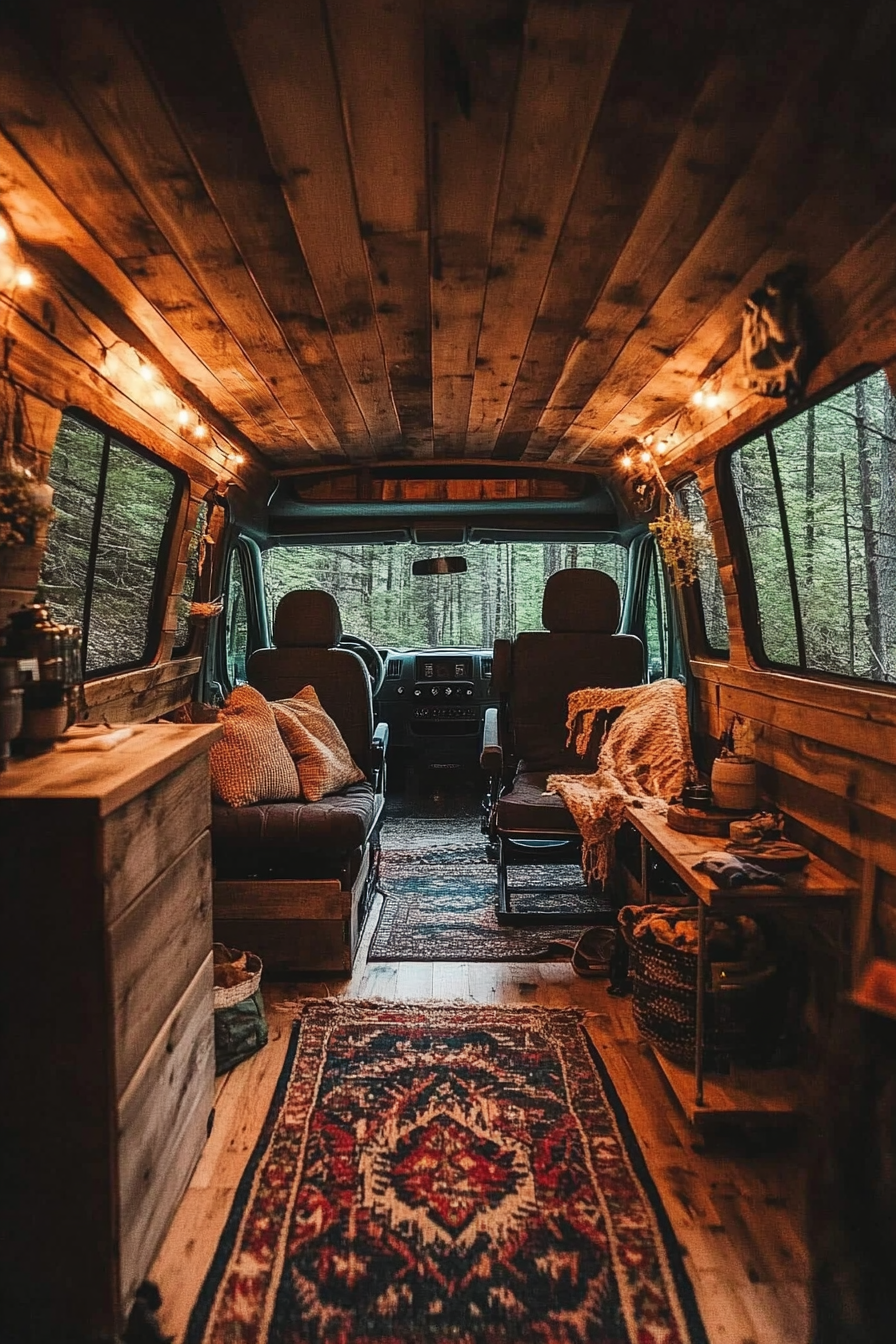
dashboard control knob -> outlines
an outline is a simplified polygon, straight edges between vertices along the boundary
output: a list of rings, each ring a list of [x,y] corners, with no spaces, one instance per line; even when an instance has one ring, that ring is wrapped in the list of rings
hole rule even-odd
[[[452,692],[452,688],[449,686],[445,688],[445,695],[447,696],[451,696]]]
[[[471,688],[467,688],[466,693],[467,696],[470,697],[473,695],[473,689]]]
[[[415,697],[420,697],[422,694],[422,690],[419,688],[415,688],[414,693]]]
[[[431,687],[431,693],[433,697],[438,696],[439,692],[439,687]]]
[[[400,686],[396,688],[396,695],[403,695],[405,691],[404,686]]]

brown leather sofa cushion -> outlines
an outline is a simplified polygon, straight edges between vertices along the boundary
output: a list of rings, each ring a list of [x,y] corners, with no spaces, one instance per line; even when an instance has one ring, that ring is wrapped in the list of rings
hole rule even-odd
[[[212,816],[212,834],[215,869],[218,878],[268,874],[275,871],[284,876],[304,877],[308,875],[308,860],[326,860],[329,870],[336,874],[345,857],[363,846],[375,822],[381,803],[370,784],[364,781],[349,786],[340,793],[315,802],[271,803],[236,809],[215,805]]]

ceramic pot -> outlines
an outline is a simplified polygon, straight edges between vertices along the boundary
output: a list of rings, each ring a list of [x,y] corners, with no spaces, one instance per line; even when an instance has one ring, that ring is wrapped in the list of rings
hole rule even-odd
[[[716,758],[712,768],[711,781],[714,806],[726,810],[753,811],[756,807],[758,798],[756,765],[754,760],[748,757],[728,756]]]

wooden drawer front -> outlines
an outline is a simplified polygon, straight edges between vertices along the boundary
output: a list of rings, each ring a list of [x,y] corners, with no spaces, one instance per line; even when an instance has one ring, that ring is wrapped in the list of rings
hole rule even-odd
[[[180,768],[159,783],[110,815],[105,824],[103,846],[103,869],[106,886],[106,919],[109,924],[118,917],[132,900],[152,882],[211,824],[211,804],[207,755],[203,754]]]
[[[109,931],[111,976],[115,1030],[116,1086],[119,1097],[124,1091],[172,1009],[177,1005],[212,946],[211,839],[207,830],[118,918]]]
[[[213,1104],[214,1086],[213,965],[210,952],[173,1012],[168,1017],[119,1104],[118,1182],[120,1203],[120,1274],[122,1308],[126,1310],[138,1285],[148,1270],[206,1141],[208,1117]]]

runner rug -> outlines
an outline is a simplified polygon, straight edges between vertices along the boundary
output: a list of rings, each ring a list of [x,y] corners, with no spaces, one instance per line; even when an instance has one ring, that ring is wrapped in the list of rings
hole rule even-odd
[[[551,949],[552,939],[575,939],[584,927],[565,924],[524,927],[500,927],[496,915],[496,866],[486,860],[485,841],[477,822],[419,822],[399,829],[390,825],[384,834],[380,876],[383,904],[368,954],[368,961],[484,961],[569,960],[569,949]],[[513,909],[545,908],[594,914],[596,923],[606,918],[606,907],[582,888],[581,895],[558,891],[555,896],[513,894]],[[511,882],[518,887],[524,880],[539,886],[582,886],[581,869],[571,865],[528,866],[511,870]]]
[[[575,1010],[382,1003],[334,999],[304,1003],[264,1128],[245,1173],[185,1337],[186,1344],[507,1344],[511,1341],[576,1344],[706,1344],[706,1338],[673,1235],[618,1098]]]

